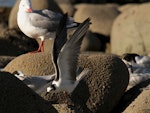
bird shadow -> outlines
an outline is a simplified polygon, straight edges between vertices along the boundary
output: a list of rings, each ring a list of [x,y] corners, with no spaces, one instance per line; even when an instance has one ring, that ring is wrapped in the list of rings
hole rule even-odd
[[[122,97],[118,104],[113,110],[111,113],[122,113],[135,99],[141,94],[143,90],[147,90],[146,88],[150,83],[150,79],[147,80],[142,82],[132,88],[125,92],[125,93]],[[150,90],[149,88],[148,91],[149,90]]]
[[[89,88],[85,80],[83,79],[82,79],[71,95],[71,99],[74,105],[79,112],[92,113],[89,108],[88,108],[86,104],[90,96]]]

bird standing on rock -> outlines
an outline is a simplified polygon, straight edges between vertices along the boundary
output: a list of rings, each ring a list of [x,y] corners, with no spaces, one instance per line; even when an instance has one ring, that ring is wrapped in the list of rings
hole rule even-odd
[[[60,13],[56,13],[52,11],[47,9],[41,10],[33,10],[32,8],[31,1],[29,0],[21,0],[19,6],[19,8],[17,16],[17,22],[19,27],[24,34],[31,38],[40,38],[41,40],[41,42],[37,51],[32,52],[34,53],[39,52],[44,52],[44,40],[47,38],[53,38],[55,34],[57,28],[60,20],[61,20],[62,16]],[[67,17],[66,28],[71,28],[79,26],[77,25],[79,24],[73,21],[75,20],[71,17]]]

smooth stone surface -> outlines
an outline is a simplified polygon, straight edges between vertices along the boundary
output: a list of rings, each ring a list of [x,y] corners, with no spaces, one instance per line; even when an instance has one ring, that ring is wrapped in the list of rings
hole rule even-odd
[[[111,35],[111,53],[117,54],[120,55],[126,53],[137,53],[141,55],[143,55],[149,53],[150,49],[150,44],[149,40],[150,32],[149,33],[150,25],[150,18],[149,13],[150,7],[150,3],[144,3],[146,4],[141,4],[133,7],[128,10],[125,11],[118,16],[115,20],[112,28]]]
[[[122,112],[124,113],[130,113],[132,110],[132,113],[150,113],[150,97],[149,99],[150,95],[150,85],[146,86],[148,87],[143,88],[143,91],[141,88],[141,94],[139,94],[135,100]],[[146,81],[150,84],[150,80]]]
[[[119,11],[117,9],[118,5],[116,4],[106,4],[102,5],[98,4],[78,4],[80,5],[76,5],[75,7],[77,10],[74,16],[74,17],[77,22],[81,22],[87,18],[89,17],[91,18],[91,22],[92,24],[90,25],[90,29],[92,32],[101,34],[105,36],[109,36],[110,34],[112,25],[115,18],[119,15]]]

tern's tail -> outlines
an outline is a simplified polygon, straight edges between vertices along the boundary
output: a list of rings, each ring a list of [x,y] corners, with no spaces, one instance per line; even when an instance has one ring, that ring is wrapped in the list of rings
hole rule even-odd
[[[79,68],[77,73],[78,73],[76,77],[76,80],[79,81],[85,77],[90,71],[90,69],[89,68],[85,68],[80,70],[80,68]],[[81,70],[82,70],[82,71],[81,72]]]

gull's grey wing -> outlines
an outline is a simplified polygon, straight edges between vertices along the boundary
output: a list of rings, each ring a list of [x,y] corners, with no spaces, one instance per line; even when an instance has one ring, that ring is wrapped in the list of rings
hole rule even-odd
[[[54,64],[56,74],[56,78],[54,79],[58,80],[59,76],[59,71],[57,63],[58,56],[62,47],[63,47],[67,40],[67,31],[66,26],[67,18],[68,18],[67,14],[64,14],[64,15],[61,20],[56,31],[56,36],[54,40],[53,48],[52,55],[52,60]]]
[[[82,23],[81,23],[77,29],[74,33],[66,43],[61,50],[59,56],[58,55],[58,60],[57,62],[60,70],[59,71],[60,74],[58,75],[62,78],[61,79],[70,80],[73,82],[76,80],[76,72],[77,68],[78,56],[80,51],[80,47],[84,36],[88,29],[90,24],[90,20],[89,18],[87,19]]]
[[[54,31],[56,30],[60,20],[61,20],[62,16],[61,14],[53,12],[49,10],[46,9],[44,10],[32,11],[34,12],[30,13],[29,17],[30,15],[30,21],[33,26],[38,27],[49,30],[50,31]]]

